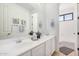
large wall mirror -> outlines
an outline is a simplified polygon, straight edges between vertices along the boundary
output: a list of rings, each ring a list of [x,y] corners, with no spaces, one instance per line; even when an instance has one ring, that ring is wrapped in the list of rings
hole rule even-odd
[[[0,37],[4,37],[13,36],[11,35],[15,36],[19,35],[24,34],[28,34],[28,33],[31,29],[30,30],[31,26],[30,24],[32,23],[31,21],[32,19],[31,20],[32,10],[28,9],[32,7],[28,5],[30,7],[28,8],[27,9],[27,4],[26,2],[26,6],[24,9],[23,4],[18,4],[16,3],[12,4],[14,3],[9,4],[7,3],[3,3],[1,4],[0,5],[0,16],[1,14],[0,19]],[[3,12],[3,10],[4,10],[4,11]],[[16,35],[16,34],[17,34],[18,35]]]

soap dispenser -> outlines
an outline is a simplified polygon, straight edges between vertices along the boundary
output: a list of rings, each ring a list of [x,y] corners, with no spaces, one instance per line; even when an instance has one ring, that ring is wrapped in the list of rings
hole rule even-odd
[[[33,35],[33,39],[34,41],[37,40],[37,36],[35,32]]]

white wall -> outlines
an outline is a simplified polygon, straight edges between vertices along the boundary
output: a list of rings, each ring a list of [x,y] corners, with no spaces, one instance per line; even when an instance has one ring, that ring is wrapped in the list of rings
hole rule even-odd
[[[41,27],[40,29],[39,27],[39,31],[44,34],[46,33],[46,15],[45,17],[46,13],[46,10],[45,6],[46,8],[45,4],[40,3],[42,4],[40,4],[40,9],[38,13],[39,17],[38,15],[38,21],[39,23],[37,24],[41,23],[42,26]],[[40,25],[38,25],[38,26],[39,26]]]
[[[55,34],[56,32],[55,33],[56,29],[56,28],[58,24],[57,25],[58,19],[58,13],[59,15],[58,10],[58,4],[53,3],[52,5],[52,3],[48,3],[46,6],[46,17],[47,23],[46,21],[47,27],[47,32],[50,34]],[[52,21],[54,24],[54,26],[52,28],[51,23]],[[54,7],[55,7],[55,8],[54,9]]]
[[[42,29],[39,28],[40,30],[41,31],[45,34],[55,34],[55,30],[57,30],[55,28],[57,24],[58,14],[58,4],[52,3],[48,3],[46,4],[41,4],[41,9],[39,13],[39,18],[38,18],[40,23],[42,23]],[[53,21],[55,26],[53,27],[51,27],[51,21]],[[55,8],[54,9],[54,7],[55,7]]]

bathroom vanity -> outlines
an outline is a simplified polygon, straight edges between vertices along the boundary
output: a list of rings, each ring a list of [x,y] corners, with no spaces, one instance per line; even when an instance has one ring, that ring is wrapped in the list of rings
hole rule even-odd
[[[11,43],[7,42],[10,43],[6,45],[6,43],[4,47],[3,46],[1,47],[0,45],[0,57],[1,55],[6,56],[51,56],[51,55],[55,50],[55,36],[54,35],[50,35],[48,36],[42,36],[39,40],[35,41],[32,41],[31,39],[24,37],[23,36],[24,41],[20,42],[22,43],[16,43],[15,45],[15,42]],[[13,38],[12,37],[12,39],[13,39]],[[11,46],[10,47],[10,45],[11,45]],[[22,39],[22,38],[21,38],[21,39]]]
[[[38,41],[36,45],[35,43],[36,46],[31,49],[32,50],[26,51],[26,52],[21,54],[21,56],[51,56],[51,55],[55,50],[55,37],[53,36],[47,36],[50,38],[45,37],[39,40],[39,41],[39,43]],[[40,41],[40,40],[42,40],[44,41]]]

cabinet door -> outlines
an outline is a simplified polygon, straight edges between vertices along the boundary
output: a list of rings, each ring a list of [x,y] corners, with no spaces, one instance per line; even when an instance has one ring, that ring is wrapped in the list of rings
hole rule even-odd
[[[44,56],[45,54],[45,44],[42,44],[38,46],[33,49],[32,50],[32,56]]]
[[[52,39],[48,39],[50,40],[46,41],[46,54],[47,56],[51,55],[52,47]]]
[[[55,38],[56,37],[52,38],[52,54],[55,50]]]
[[[18,56],[31,56],[31,50],[27,52],[25,52]]]

